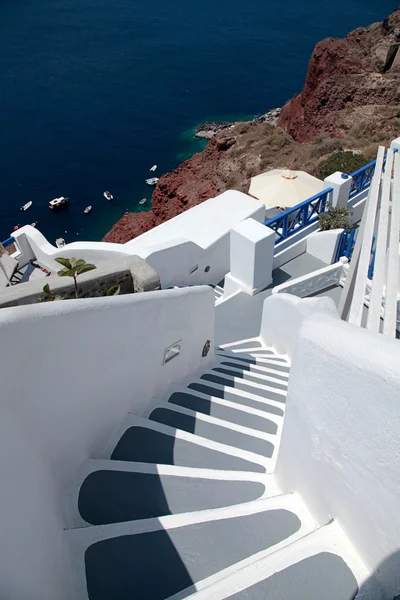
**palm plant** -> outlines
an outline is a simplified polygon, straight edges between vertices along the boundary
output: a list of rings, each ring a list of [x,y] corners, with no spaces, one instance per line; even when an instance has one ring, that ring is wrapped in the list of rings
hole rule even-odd
[[[67,276],[73,278],[74,282],[75,293],[75,297],[78,298],[79,296],[79,292],[77,284],[77,277],[82,274],[90,271],[96,269],[95,265],[87,263],[86,264],[86,260],[73,258],[56,258],[55,260],[64,267],[59,272],[58,270],[58,275],[62,277]]]

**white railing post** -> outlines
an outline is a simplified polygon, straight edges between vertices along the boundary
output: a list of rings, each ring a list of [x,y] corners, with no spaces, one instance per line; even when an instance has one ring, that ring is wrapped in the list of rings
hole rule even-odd
[[[330,187],[334,190],[331,193],[331,207],[341,206],[347,208],[349,197],[350,190],[352,182],[352,177],[344,173],[338,171],[332,174],[323,180],[326,187]]]

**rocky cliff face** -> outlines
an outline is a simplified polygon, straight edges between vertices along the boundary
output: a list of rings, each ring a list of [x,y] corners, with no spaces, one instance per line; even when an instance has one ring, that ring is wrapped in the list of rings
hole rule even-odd
[[[103,241],[124,243],[184,211],[228,189],[248,192],[250,177],[272,168],[293,168],[314,172],[320,161],[339,147],[361,151],[369,159],[374,158],[378,144],[387,144],[400,133],[400,7],[383,22],[355,30],[343,39],[326,39],[317,44],[312,55],[303,91],[285,105],[280,114],[277,127],[265,122],[236,123],[233,128],[225,129],[212,138],[204,150],[183,163],[174,171],[161,177],[153,195],[151,212],[125,215],[105,237]]]
[[[303,91],[285,105],[281,112],[278,124],[298,141],[311,140],[317,132],[325,131],[335,135],[342,135],[347,110],[353,110],[357,107],[398,105],[400,101],[400,7],[381,23],[376,23],[368,27],[355,30],[342,39],[329,38],[317,43],[311,58]]]

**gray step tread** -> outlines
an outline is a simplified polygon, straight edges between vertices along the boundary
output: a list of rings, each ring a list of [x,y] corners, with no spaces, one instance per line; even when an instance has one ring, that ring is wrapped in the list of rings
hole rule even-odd
[[[220,365],[222,366],[213,367],[211,371],[217,374],[219,373],[223,376],[226,375],[229,377],[235,377],[240,378],[246,381],[250,381],[253,383],[272,386],[278,389],[287,390],[287,380],[271,375],[270,374],[269,379],[266,373],[264,378],[261,373],[259,374],[252,372],[248,372],[236,367],[227,368],[226,366]]]
[[[245,372],[249,372],[250,373],[271,375],[275,378],[279,378],[283,381],[287,382],[289,373],[287,371],[283,371],[270,366],[266,367],[249,363],[226,359],[220,361],[217,365],[224,368],[228,367]]]
[[[238,378],[234,379],[234,376],[222,375],[211,373],[205,373],[199,378],[212,385],[214,383],[223,386],[227,386],[259,396],[263,398],[285,403],[286,399],[286,390],[276,387],[276,389],[271,389],[274,387],[274,383],[268,384],[259,384],[251,385],[251,382]],[[265,385],[268,389],[261,387]]]
[[[322,552],[311,557],[305,559],[287,568],[282,570],[244,590],[230,596],[225,600],[353,600],[358,590],[358,584],[352,572],[340,556],[327,552]]]
[[[283,359],[274,358],[274,356],[260,357],[253,357],[247,354],[239,355],[218,353],[217,355],[220,359],[238,362],[259,367],[268,367],[272,368],[288,373],[290,369],[288,362]]]
[[[255,453],[268,458],[272,457],[274,450],[274,445],[269,441],[209,422],[198,419],[194,416],[183,414],[167,408],[155,408],[150,415],[148,419],[198,435],[204,438],[225,444],[240,449]],[[277,433],[277,425],[269,420],[268,424],[269,432],[273,434]]]
[[[180,466],[260,472],[265,472],[265,468],[261,465],[213,449],[207,448],[173,436],[138,425],[127,428],[113,451],[111,458],[115,460],[176,465]]]
[[[149,518],[172,514],[216,508],[247,502],[260,498],[265,493],[265,485],[259,482],[245,481],[235,481],[190,477],[110,470],[101,469],[90,473],[84,481],[79,492],[78,505],[82,518],[92,525],[97,525]]]
[[[128,535],[111,538],[93,544],[86,550],[85,563],[89,600],[109,600],[113,598],[120,600],[163,600],[203,579],[286,539],[299,530],[301,523],[295,514],[287,510],[271,510],[248,515],[193,524],[172,529],[154,531],[137,535]]]
[[[256,397],[250,398],[236,393],[228,386],[224,388],[213,387],[212,382],[203,381],[205,383],[199,382],[192,383],[188,385],[188,388],[202,393],[206,395],[213,396],[246,406],[267,412],[274,413],[274,407],[271,411],[271,405],[265,403],[267,399],[259,397],[259,401]],[[282,405],[284,408],[286,397],[281,395],[279,401]],[[275,400],[277,399],[273,398],[271,399]]]
[[[256,414],[249,413],[242,410],[225,406],[212,401],[189,393],[181,392],[174,392],[167,402],[180,406],[233,423],[254,429],[260,431],[274,433],[276,432],[276,427],[269,429],[269,421],[265,418],[261,418]],[[272,406],[269,412],[279,416],[283,416],[283,411],[278,407]]]

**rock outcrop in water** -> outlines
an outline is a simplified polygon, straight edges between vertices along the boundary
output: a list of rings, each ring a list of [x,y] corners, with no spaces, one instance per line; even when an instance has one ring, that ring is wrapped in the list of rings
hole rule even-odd
[[[343,39],[329,38],[318,43],[312,54],[303,91],[287,103],[280,112],[270,111],[263,118],[235,124],[215,134],[203,151],[182,164],[174,171],[161,177],[153,195],[151,211],[125,215],[105,237],[104,241],[123,243],[229,188],[247,192],[251,177],[269,169],[282,167],[315,171],[319,161],[340,147],[360,151],[369,159],[375,157],[378,144],[387,144],[400,133],[400,11],[399,7],[384,21],[353,31]]]

